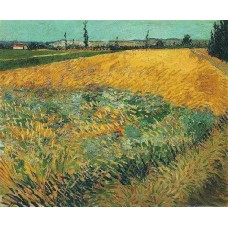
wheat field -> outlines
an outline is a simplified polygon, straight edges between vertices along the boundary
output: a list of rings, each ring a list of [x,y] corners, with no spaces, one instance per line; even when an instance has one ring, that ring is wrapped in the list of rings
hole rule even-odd
[[[119,89],[127,89],[134,92],[139,91],[143,93],[149,92],[156,95],[161,95],[169,102],[174,105],[182,106],[186,106],[190,108],[210,108],[215,115],[223,115],[228,107],[227,92],[227,80],[226,73],[215,66],[207,59],[198,55],[193,51],[189,49],[177,49],[175,50],[140,50],[120,52],[86,58],[82,58],[33,67],[10,70],[0,72],[0,85],[21,88],[29,88],[33,89],[44,88],[50,88],[58,90],[65,90],[82,89],[90,84],[95,84],[113,87]],[[227,64],[221,62],[226,68]]]
[[[225,171],[226,128],[224,126],[227,121],[225,114],[227,109],[227,64],[207,55],[206,49],[186,49],[164,50],[139,50],[118,52],[24,68],[0,71],[0,93],[1,97],[0,108],[0,197],[0,205],[15,206],[174,206],[193,205],[190,199],[201,200],[197,194],[217,176],[225,186],[227,181],[223,180]],[[217,205],[217,199],[212,199],[202,205]],[[227,197],[221,193],[222,199],[226,204]]]

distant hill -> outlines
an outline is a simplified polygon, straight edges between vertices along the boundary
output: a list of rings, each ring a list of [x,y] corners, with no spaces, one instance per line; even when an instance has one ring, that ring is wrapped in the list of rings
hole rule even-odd
[[[148,44],[152,46],[156,44],[158,40],[162,40],[165,46],[172,46],[179,45],[182,43],[182,39],[174,38],[162,39],[154,38],[150,38]],[[145,44],[145,40],[118,40],[119,47],[120,46],[144,46]],[[91,47],[102,46],[106,47],[111,45],[115,45],[116,40],[111,40],[109,41],[89,41],[89,46]],[[64,40],[60,40],[60,41],[49,42],[50,46],[57,47],[63,47],[65,46],[65,42]],[[200,45],[207,46],[208,42],[208,40],[193,40],[193,45]],[[74,45],[83,47],[84,45],[83,41],[73,41],[67,41],[68,45],[70,45],[74,44]]]
[[[57,40],[59,41],[41,42],[21,41],[0,41],[0,48],[12,48],[13,44],[16,43],[23,43],[29,46],[32,43],[36,43],[40,46],[46,48],[44,47],[51,48],[64,48],[65,46],[65,40]],[[177,46],[181,44],[182,43],[182,39],[174,38],[163,39],[153,38],[149,38],[148,45],[152,46],[156,45],[157,41],[160,40],[164,43],[164,46]],[[145,44],[145,40],[140,40],[137,39],[133,40],[118,40],[118,42],[119,46],[123,46],[132,47],[132,46],[137,47],[144,46]],[[108,41],[89,41],[89,45],[90,47],[94,47],[103,46],[103,47],[114,46],[116,42],[116,40],[112,40]],[[193,38],[193,42],[192,40],[194,46],[204,46],[206,47],[208,43],[208,40],[194,40]],[[79,47],[84,47],[84,45],[83,41],[78,41],[68,40],[66,44],[71,45]]]

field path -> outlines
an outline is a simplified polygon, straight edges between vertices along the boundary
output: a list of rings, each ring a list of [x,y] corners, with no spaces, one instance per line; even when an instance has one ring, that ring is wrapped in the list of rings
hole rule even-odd
[[[228,63],[222,61],[217,58],[209,56],[206,50],[204,49],[191,49],[192,53],[196,54],[199,58],[204,59],[208,61],[214,66],[220,70],[227,76],[228,76]]]

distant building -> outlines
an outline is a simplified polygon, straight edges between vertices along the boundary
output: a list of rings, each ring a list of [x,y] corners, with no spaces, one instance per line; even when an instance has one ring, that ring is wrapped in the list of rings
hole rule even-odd
[[[13,45],[13,49],[16,50],[27,50],[28,49],[27,45],[26,45],[22,43],[14,43]]]

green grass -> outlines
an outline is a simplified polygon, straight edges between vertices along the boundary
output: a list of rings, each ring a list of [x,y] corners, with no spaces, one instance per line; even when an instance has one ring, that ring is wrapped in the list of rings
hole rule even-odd
[[[70,53],[69,51],[65,51],[47,50],[20,50],[4,49],[0,49],[0,59],[2,60],[13,59],[30,58],[34,56],[51,55],[55,54]]]
[[[161,206],[165,207],[178,206],[227,206],[227,143],[227,126],[223,125],[223,129],[213,131],[210,138],[204,142],[202,146],[198,146],[187,150],[183,155],[179,155],[175,161],[171,162],[169,166],[165,166],[163,165],[156,169],[152,169],[146,177],[146,178],[139,180],[132,178],[132,184],[124,185],[117,181],[109,185],[107,185],[92,198],[90,200],[89,206],[136,207]]]
[[[34,66],[56,62],[84,57],[89,57],[102,54],[109,53],[111,52],[109,51],[87,51],[83,52],[63,51],[58,51],[44,50],[40,51],[22,50],[0,50],[0,70],[6,70]],[[46,55],[51,55],[49,56],[44,56]]]
[[[23,89],[15,90],[3,88],[1,112],[1,136],[2,140],[0,172],[0,187],[6,198],[5,204],[23,206],[31,205],[56,206],[86,206],[90,198],[99,191],[99,187],[117,180],[124,185],[130,185],[133,179],[139,180],[145,179],[152,169],[162,165],[167,166],[176,159],[177,154],[184,154],[187,148],[198,145],[206,139],[208,134],[214,127],[218,120],[209,110],[202,111],[172,106],[160,97],[149,94],[143,95],[139,93],[135,93],[108,88],[101,88],[93,85],[82,91],[75,91],[67,93],[48,90],[31,91]],[[118,125],[114,130],[106,124]],[[100,125],[104,125],[104,129],[98,129]]]

